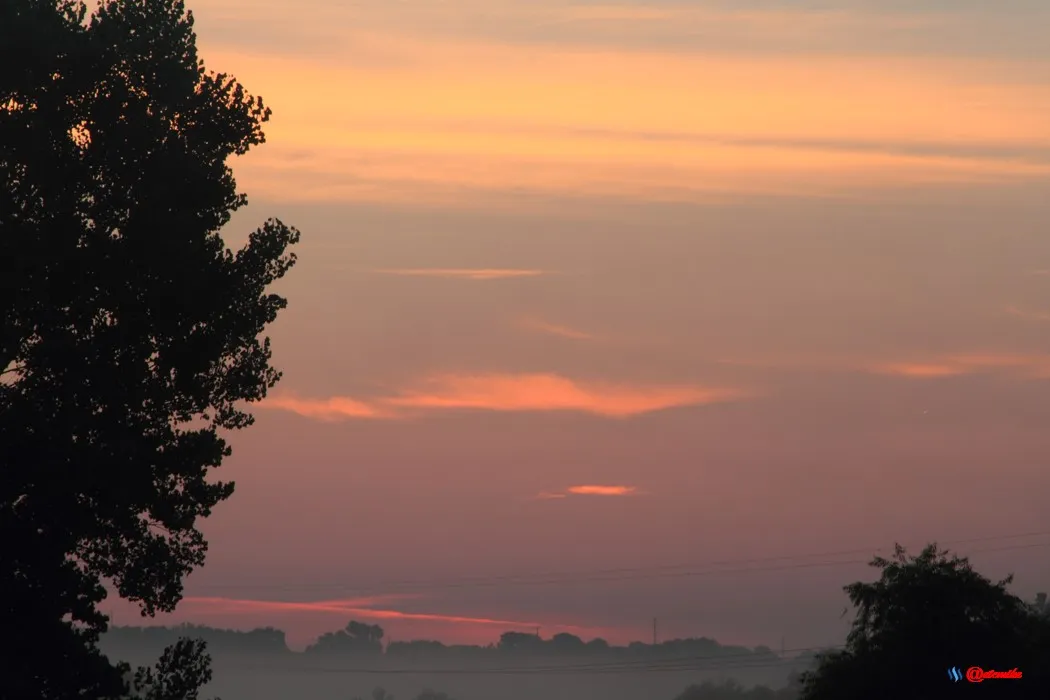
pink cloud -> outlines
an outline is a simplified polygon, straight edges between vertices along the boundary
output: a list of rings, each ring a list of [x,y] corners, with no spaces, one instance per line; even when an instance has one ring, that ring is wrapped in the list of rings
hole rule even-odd
[[[591,496],[616,497],[635,496],[641,493],[635,486],[621,485],[597,485],[589,484],[571,486],[559,491],[543,491],[536,495],[534,499],[541,500],[564,499],[570,496]]]
[[[482,375],[443,375],[430,378],[418,387],[406,389],[395,395],[364,399],[341,397],[311,399],[283,396],[265,399],[260,405],[265,408],[288,411],[309,418],[326,421],[357,419],[406,417],[409,413],[445,410],[478,410],[508,412],[570,411],[614,418],[623,418],[673,408],[725,402],[744,398],[749,395],[740,389],[710,388],[688,385],[633,385],[579,382],[554,374],[486,374]]]
[[[929,363],[903,363],[876,365],[869,368],[872,372],[913,378],[938,378],[997,371],[1009,372],[1036,379],[1050,378],[1050,355],[990,354],[975,353],[945,356],[939,360]]]
[[[870,369],[873,373],[913,378],[931,378],[955,376],[967,373],[965,368],[955,365],[931,363],[891,363],[872,366]]]
[[[261,612],[272,613],[349,613],[358,614],[363,610],[373,610],[372,606],[404,600],[417,599],[424,597],[418,594],[394,594],[343,599],[302,602],[261,600],[205,596],[186,596],[182,601],[183,607],[207,608],[210,613],[257,613]]]
[[[394,413],[379,406],[350,398],[337,396],[324,399],[302,399],[286,395],[269,397],[260,403],[261,407],[287,411],[308,418],[330,422],[348,419],[378,419],[395,417]]]
[[[541,627],[546,635],[564,631],[626,642],[637,637],[634,630],[575,625],[551,618],[517,620],[515,615],[463,615],[432,612],[406,612],[388,607],[399,600],[426,598],[415,593],[356,597],[345,599],[297,602],[249,599],[234,597],[191,596],[184,598],[177,611],[147,621],[143,620],[136,605],[119,599],[108,603],[106,612],[111,615],[115,624],[127,625],[192,623],[244,630],[265,626],[276,626],[287,632],[289,646],[302,650],[320,635],[343,627],[349,619],[372,621],[382,625],[389,639],[441,639],[447,643],[487,644],[495,641],[500,633],[509,630],[531,630]]]
[[[753,358],[722,360],[722,364],[760,369],[799,371],[825,371],[850,373],[860,371],[881,375],[921,380],[949,378],[982,373],[1008,373],[1030,378],[1050,378],[1050,354],[986,353],[956,353],[893,361],[842,356],[838,357],[827,357]]]
[[[465,624],[499,625],[512,627],[535,626],[535,622],[433,613],[414,613],[382,608],[370,607],[377,604],[387,603],[400,599],[408,599],[422,597],[417,595],[385,595],[351,599],[302,602],[277,601],[218,597],[188,597],[182,600],[184,605],[205,608],[207,614],[258,613],[335,613],[366,619],[391,620],[410,620]]]
[[[618,485],[580,485],[576,486],[570,486],[566,491],[571,494],[578,495],[619,496],[624,496],[635,495],[637,491],[636,487],[632,486]]]
[[[385,400],[392,406],[428,409],[468,409],[498,411],[574,411],[609,417],[627,417],[671,408],[724,402],[741,398],[745,395],[740,390],[707,388],[694,386],[636,386],[578,382],[553,374],[526,374],[520,375],[489,374],[485,375],[447,375],[432,378],[424,389],[408,392],[399,397]]]

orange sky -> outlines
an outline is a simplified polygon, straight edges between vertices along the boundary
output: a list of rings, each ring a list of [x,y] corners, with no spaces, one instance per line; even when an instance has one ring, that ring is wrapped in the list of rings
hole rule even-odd
[[[257,426],[233,438],[234,454],[223,471],[239,488],[205,525],[211,544],[207,567],[191,576],[177,619],[239,627],[280,625],[298,645],[353,618],[382,623],[395,636],[487,642],[509,627],[644,639],[656,615],[665,633],[775,646],[784,635],[797,646],[841,641],[842,584],[866,573],[854,554],[831,566],[793,566],[810,554],[1048,530],[1050,383],[1050,52],[1044,38],[1050,6],[1038,1],[842,0],[830,4],[707,1],[572,3],[561,0],[488,0],[482,3],[193,0],[201,54],[210,68],[234,74],[275,110],[266,144],[233,164],[252,203],[227,228],[233,245],[269,215],[301,227],[300,263],[281,287],[291,304],[271,331],[284,382],[257,411]],[[973,545],[975,562],[994,574],[1015,571],[1025,594],[1050,585],[1045,549],[1000,549],[1013,540]],[[657,577],[670,564],[691,572],[726,559],[764,559],[758,570]],[[450,584],[532,572],[569,572],[569,581]],[[654,573],[587,581],[587,573],[611,568]]]

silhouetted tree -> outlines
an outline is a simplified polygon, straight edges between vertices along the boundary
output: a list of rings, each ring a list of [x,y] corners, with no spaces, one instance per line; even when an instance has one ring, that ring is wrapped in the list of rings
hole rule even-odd
[[[444,692],[439,692],[427,689],[417,696],[416,700],[455,700]]]
[[[222,629],[190,624],[184,624],[173,627],[156,626],[142,627],[110,626],[107,632],[101,636],[100,646],[110,657],[125,658],[121,655],[132,652],[155,653],[183,637],[197,638],[206,642],[210,650],[237,653],[290,654],[283,630],[271,628],[259,628],[246,631]]]
[[[315,643],[307,647],[306,653],[358,653],[379,654],[383,652],[382,643],[384,632],[380,626],[350,621],[344,630],[323,634]]]
[[[549,646],[554,652],[562,654],[569,654],[578,653],[586,649],[586,645],[578,636],[567,633],[557,633],[550,639]]]
[[[970,666],[1003,671],[1017,669],[1023,673],[1022,681],[998,680],[981,685],[984,697],[1050,698],[1050,621],[1034,613],[1031,606],[1006,591],[1012,577],[994,583],[973,570],[966,558],[959,558],[931,543],[918,556],[910,556],[898,545],[891,559],[876,557],[870,564],[881,571],[880,579],[872,583],[857,582],[844,587],[857,612],[844,650],[823,654],[816,669],[803,675],[803,700],[923,699],[948,697],[958,689],[949,688],[948,668],[959,667],[964,671]]]
[[[96,648],[108,619],[99,611],[107,580],[121,597],[139,603],[145,616],[173,609],[181,598],[183,576],[204,562],[206,543],[196,523],[233,492],[233,484],[209,481],[207,475],[231,453],[219,431],[247,427],[252,421],[239,402],[260,400],[281,376],[270,365],[270,342],[259,337],[286,302],[266,289],[292,266],[295,257],[285,251],[300,235],[277,221],[267,222],[234,254],[218,233],[247,198],[238,192],[226,159],[264,141],[261,126],[270,112],[228,75],[207,73],[197,55],[192,18],[179,0],[103,0],[92,16],[78,0],[6,0],[0,6],[0,626],[19,642],[5,651],[2,687],[10,698],[113,698],[126,690],[126,668],[110,663]],[[166,658],[174,666],[190,658],[186,647],[175,647]]]
[[[533,652],[541,650],[544,645],[544,641],[538,635],[511,631],[502,634],[496,648],[500,651],[522,653],[520,652]]]
[[[206,643],[202,640],[183,638],[165,650],[154,668],[141,668],[135,673],[131,686],[134,697],[143,700],[197,700],[201,688],[212,680],[210,660],[206,652]]]
[[[607,652],[610,648],[609,643],[604,639],[599,637],[591,640],[586,643],[587,651],[596,652]]]
[[[797,689],[790,687],[775,690],[765,686],[757,686],[746,688],[736,680],[729,680],[719,683],[708,681],[689,687],[677,696],[675,700],[794,700],[797,696]]]

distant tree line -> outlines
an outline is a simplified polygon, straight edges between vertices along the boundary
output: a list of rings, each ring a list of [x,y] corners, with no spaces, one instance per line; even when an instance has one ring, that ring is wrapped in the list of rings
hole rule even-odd
[[[913,557],[898,545],[892,558],[875,557],[870,564],[881,572],[878,581],[853,583],[844,587],[856,613],[844,647],[791,659],[792,672],[785,688],[745,687],[736,681],[706,682],[686,688],[674,700],[885,700],[924,700],[949,696],[952,680],[946,676],[947,668],[976,666],[999,671],[1018,669],[1024,676],[1017,681],[995,680],[983,696],[1047,700],[1050,696],[1050,605],[1044,592],[1029,603],[1007,591],[1011,577],[995,582],[974,571],[968,561],[932,544]],[[360,655],[403,661],[509,657],[596,655],[615,658],[695,657],[699,659],[780,660],[770,648],[725,646],[706,638],[673,640],[655,645],[637,642],[616,647],[599,638],[586,642],[574,635],[561,633],[549,638],[514,631],[503,633],[497,643],[484,646],[451,645],[425,640],[385,643],[381,626],[352,621],[343,629],[322,635],[298,657]],[[104,641],[118,645],[185,647],[188,656],[197,659],[204,646],[242,652],[265,651],[292,655],[281,631],[271,628],[242,632],[184,625],[176,628],[112,628]],[[180,668],[174,655],[165,654],[154,677],[146,677],[137,687],[159,687]],[[414,700],[456,700],[441,692],[426,689]],[[196,688],[211,678],[206,664],[194,670]],[[386,690],[376,687],[370,700],[396,700]],[[892,675],[878,672],[893,668]],[[204,641],[190,641],[190,634]]]
[[[798,700],[800,689],[800,677],[795,676],[787,687],[775,690],[765,686],[746,687],[734,680],[715,682],[707,681],[689,687],[673,700]],[[425,688],[414,700],[457,700],[446,693]],[[396,700],[395,696],[381,687],[376,687],[370,695],[371,700]],[[365,700],[364,696],[354,695],[350,700]]]
[[[775,661],[782,658],[767,646],[748,647],[722,644],[713,639],[703,637],[668,640],[655,645],[636,641],[623,646],[613,645],[600,637],[586,641],[575,635],[562,632],[545,639],[538,634],[515,631],[504,632],[495,643],[484,645],[448,645],[436,640],[384,641],[386,635],[383,627],[351,620],[343,629],[323,634],[305,649],[305,654],[329,657],[351,655],[413,661],[465,660],[490,658],[494,655],[580,657],[597,655],[616,658],[659,657],[730,657],[760,661]],[[112,626],[102,639],[102,646],[116,652],[131,649],[155,651],[171,645],[181,638],[203,639],[210,652],[253,654],[296,654],[287,645],[285,631],[272,627],[258,628],[246,631],[215,628],[203,625],[183,624],[176,626]],[[1029,609],[1039,617],[1050,618],[1050,604],[1045,593],[1039,593]],[[813,650],[796,659],[803,666],[821,656]]]
[[[323,634],[304,651],[308,655],[341,656],[376,656],[404,660],[427,660],[487,658],[497,654],[511,654],[517,656],[570,656],[637,657],[684,656],[711,657],[728,656],[761,660],[776,660],[781,658],[767,646],[749,647],[721,644],[713,639],[703,637],[669,640],[655,645],[634,641],[625,646],[613,645],[600,637],[586,641],[573,634],[559,633],[547,639],[535,634],[515,631],[504,632],[496,643],[487,645],[448,645],[436,640],[391,641],[384,645],[385,632],[381,626],[351,620],[344,629]],[[294,654],[287,645],[284,631],[270,627],[242,631],[185,624],[172,627],[155,626],[139,627],[112,626],[102,639],[102,646],[117,652],[127,649],[161,649],[184,637],[203,639],[211,652]]]
[[[284,631],[270,627],[253,629],[248,631],[215,628],[201,625],[184,624],[173,627],[153,626],[111,626],[102,637],[102,647],[122,650],[129,649],[158,650],[173,644],[180,638],[191,638],[203,640],[210,651],[248,653],[290,653]]]

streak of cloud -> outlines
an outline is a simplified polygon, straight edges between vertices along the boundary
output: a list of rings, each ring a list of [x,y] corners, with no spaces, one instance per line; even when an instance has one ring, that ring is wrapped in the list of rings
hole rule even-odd
[[[1008,373],[1036,379],[1050,378],[1050,355],[1007,353],[953,353],[911,359],[891,360],[845,356],[773,357],[737,358],[720,360],[720,364],[745,368],[776,371],[849,373],[862,372],[880,375],[921,380],[950,378],[981,373]]]
[[[588,37],[592,43],[611,39],[625,41],[623,31],[643,26],[650,32],[659,31],[667,38],[680,37],[689,32],[702,31],[704,27],[719,26],[724,36],[739,40],[750,38],[768,43],[795,44],[801,41],[825,40],[829,37],[867,30],[877,27],[885,31],[906,32],[941,27],[952,18],[948,16],[888,14],[879,14],[842,10],[778,9],[736,10],[661,2],[643,6],[630,4],[577,6],[563,8],[548,21],[538,25],[544,27],[573,24],[581,25],[582,31],[576,35],[578,41]],[[605,39],[602,28],[620,30]]]
[[[724,358],[715,361],[726,366],[752,369],[769,370],[816,371],[855,371],[858,365],[857,359],[839,358],[811,355],[803,356],[788,356],[766,357],[761,356]]]
[[[991,372],[1007,372],[1035,379],[1043,379],[1050,378],[1050,355],[1026,355],[1006,353],[1002,354],[964,354],[948,356],[932,362],[911,363],[907,362],[874,365],[868,368],[873,373],[920,379],[932,379]]]
[[[260,407],[291,412],[304,417],[324,421],[337,421],[349,419],[404,418],[422,412],[449,410],[473,410],[503,412],[576,412],[611,418],[625,418],[668,409],[736,401],[752,396],[752,392],[731,388],[712,388],[690,385],[635,385],[579,382],[554,374],[487,374],[483,375],[445,375],[433,377],[414,388],[407,389],[395,395],[361,399],[338,396],[320,399],[310,399],[286,395],[264,399]]]
[[[1050,322],[1050,312],[1045,311],[1021,309],[1014,306],[1010,306],[1006,308],[1006,313],[1013,316],[1021,318],[1039,321]]]
[[[571,197],[660,202],[717,202],[740,196],[827,198],[854,197],[871,190],[1025,182],[1050,177],[1050,165],[1004,158],[832,150],[813,147],[730,144],[683,144],[655,139],[635,141],[577,137],[569,146],[561,139],[509,135],[497,138],[499,152],[482,155],[472,152],[482,146],[456,142],[479,139],[448,133],[430,133],[425,138],[450,152],[438,153],[424,143],[410,150],[411,135],[394,133],[377,136],[377,142],[349,147],[329,146],[310,159],[288,164],[281,156],[283,146],[277,145],[255,157],[239,176],[251,190],[273,201],[318,202],[375,202],[411,206],[430,205],[463,208],[498,205],[501,198]],[[379,146],[386,141],[405,143],[399,151]],[[369,159],[360,159],[361,151],[372,151]],[[590,152],[601,147],[601,156]]]
[[[553,323],[537,318],[524,318],[519,320],[518,325],[523,329],[538,333],[550,335],[573,340],[588,340],[596,338],[592,334],[563,325]]]
[[[661,49],[698,53],[715,49],[783,54],[800,52],[890,54],[910,53],[1026,56],[1025,50],[1042,38],[1036,27],[1046,15],[1031,4],[1022,12],[975,5],[947,10],[920,2],[904,7],[861,7],[854,3],[842,8],[732,6],[708,0],[687,3],[671,0],[586,5],[556,0],[487,0],[483,2],[457,2],[455,13],[432,1],[331,3],[324,0],[307,0],[294,4],[237,0],[199,0],[200,30],[223,47],[240,46],[282,54],[353,52],[366,59],[376,57],[347,41],[347,28],[370,33],[398,32],[453,41],[488,41],[516,46],[531,52],[553,44],[581,50],[615,48],[625,52]],[[300,22],[304,13],[314,18],[314,22]]]
[[[183,606],[201,607],[208,608],[211,612],[244,613],[266,612],[281,613],[353,613],[361,610],[372,609],[377,605],[388,604],[396,601],[421,598],[421,594],[393,594],[344,599],[301,602],[245,599],[213,596],[187,596],[182,601]]]
[[[468,269],[440,268],[406,268],[404,269],[382,269],[374,271],[379,274],[416,277],[431,277],[476,280],[490,280],[541,276],[549,273],[541,270],[527,269],[492,268]]]
[[[337,396],[324,399],[303,399],[288,395],[266,397],[259,405],[264,408],[287,411],[308,418],[329,422],[351,419],[388,419],[396,417],[395,413],[378,405],[343,396]]]
[[[338,613],[367,619],[425,621],[474,625],[496,625],[516,627],[535,626],[536,622],[445,614],[404,612],[399,610],[369,607],[367,603],[392,600],[391,596],[378,596],[374,598],[304,602],[294,602],[217,597],[187,597],[183,602],[190,605],[208,608],[207,612],[211,614],[250,613]],[[403,598],[419,596],[399,596]]]
[[[570,486],[558,491],[540,491],[533,500],[560,500],[575,496],[620,497],[638,496],[642,493],[635,486],[621,485],[608,485],[587,484]]]
[[[746,26],[746,51],[714,47],[701,52],[673,49],[658,42],[642,51],[624,51],[622,43],[581,50],[570,42],[540,41],[523,62],[521,44],[489,35],[462,37],[407,28],[403,11],[389,26],[364,28],[358,20],[332,24],[355,27],[341,34],[331,56],[281,55],[222,46],[207,55],[275,105],[283,118],[267,128],[272,145],[246,157],[238,170],[239,181],[258,196],[281,201],[369,201],[411,206],[422,202],[469,209],[502,197],[535,199],[566,197],[695,202],[740,195],[839,197],[886,189],[1042,181],[1050,172],[1045,156],[1050,133],[1045,118],[1050,101],[1027,77],[1031,62],[920,55],[865,56],[847,48],[822,55],[802,52],[772,55],[754,51],[768,31],[797,33],[800,23],[776,13],[728,13],[718,19],[698,18],[707,35],[713,26]],[[836,27],[844,21],[870,35],[871,23],[820,13],[806,16],[808,38],[840,35]],[[330,94],[330,86],[349,84],[377,98],[332,109],[318,97]],[[680,9],[643,10],[664,19],[646,21],[680,28]],[[944,114],[953,114],[953,130],[944,131]],[[455,13],[429,12],[431,22]],[[506,12],[524,12],[522,5],[506,4]],[[616,16],[624,10],[583,11]],[[625,17],[610,24],[631,28]],[[521,27],[517,15],[508,25]]]
[[[638,386],[579,382],[554,374],[489,375],[446,375],[431,379],[426,388],[385,400],[391,406],[424,409],[464,409],[517,412],[568,411],[587,413],[606,417],[623,418],[672,408],[725,402],[743,398],[746,394],[740,390],[687,386]]]
[[[968,373],[966,368],[960,365],[929,363],[913,363],[901,362],[876,365],[870,368],[872,373],[912,378],[934,378],[955,376]]]
[[[638,494],[635,486],[615,485],[579,485],[577,486],[571,486],[566,489],[567,493],[577,495],[612,496],[629,496]]]

